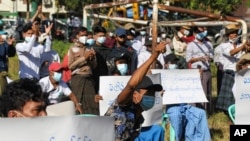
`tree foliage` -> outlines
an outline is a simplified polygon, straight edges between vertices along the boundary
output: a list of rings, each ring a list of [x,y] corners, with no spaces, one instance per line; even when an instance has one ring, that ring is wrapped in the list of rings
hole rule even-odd
[[[185,0],[185,2],[184,2],[180,0],[173,0],[172,3],[173,4],[177,6],[182,6],[182,7],[194,10],[197,10],[204,11],[216,14],[228,15],[232,15],[233,12],[239,7],[242,2],[242,0]]]

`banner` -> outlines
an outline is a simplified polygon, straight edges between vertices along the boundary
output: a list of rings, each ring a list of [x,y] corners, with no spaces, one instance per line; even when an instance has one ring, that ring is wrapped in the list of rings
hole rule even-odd
[[[208,102],[208,101],[204,92],[201,84],[200,75],[198,69],[189,69],[175,70],[171,70],[153,69],[152,72],[153,74],[157,73],[161,73],[161,83],[165,92],[163,95],[163,104],[170,104],[189,103],[193,103]]]
[[[94,117],[68,116],[58,117],[52,116],[54,117],[49,117],[27,118],[4,118],[0,119],[0,135],[2,141],[114,141],[115,139],[114,123],[114,119],[110,117],[100,117],[98,116]]]
[[[100,89],[99,93],[101,96],[102,94],[103,100],[101,100],[99,104],[100,110],[100,115],[103,116],[106,112],[108,108],[114,101],[122,90],[125,87],[131,76],[101,76],[100,79]],[[160,94],[161,93],[156,93],[155,96],[155,103],[154,107],[147,111],[145,111],[142,113],[145,120],[142,126],[144,127],[146,126],[150,126],[154,124],[160,124],[162,119],[162,114],[163,110],[162,103],[162,98]],[[160,74],[154,74],[152,75],[148,75],[154,83],[156,83],[160,84],[161,81]]]
[[[233,90],[235,98],[235,124],[250,124],[250,119],[249,121],[250,116],[250,112],[247,108],[250,103],[250,69],[246,69],[242,70],[236,74],[235,81],[234,89]]]

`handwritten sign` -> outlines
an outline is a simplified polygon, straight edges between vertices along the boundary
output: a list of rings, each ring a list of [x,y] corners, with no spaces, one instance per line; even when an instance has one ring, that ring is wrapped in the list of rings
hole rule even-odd
[[[244,69],[237,73],[235,79],[234,93],[235,99],[235,123],[238,124],[250,124],[250,119],[249,121],[250,115],[250,111],[246,109],[248,107],[246,106],[250,104],[250,88],[249,90],[250,84],[250,69]]]
[[[103,99],[103,100],[100,101],[99,105],[100,111],[100,115],[103,116],[106,112],[111,104],[112,104],[119,94],[123,89],[125,87],[131,76],[101,76],[100,79],[100,89],[99,94],[102,95]],[[161,122],[162,110],[162,98],[160,95],[160,93],[156,93],[155,96],[155,104],[153,108],[147,111],[145,111],[142,113],[145,120],[142,126],[145,127],[145,126],[149,126],[155,124],[160,124]],[[160,84],[160,74],[156,74],[152,75],[148,75],[154,83],[156,83]]]
[[[162,84],[165,91],[164,95],[163,96],[163,104],[170,104],[187,103],[191,103],[208,102],[204,92],[201,84],[200,75],[198,71],[198,69],[193,69],[173,70],[163,70],[153,69],[152,71],[153,75],[155,73],[161,73],[161,84]]]
[[[114,123],[114,119],[110,117],[92,117],[70,116],[62,116],[60,117],[49,117],[27,118],[4,118],[0,119],[0,132],[1,140],[6,141],[114,141],[115,139]]]

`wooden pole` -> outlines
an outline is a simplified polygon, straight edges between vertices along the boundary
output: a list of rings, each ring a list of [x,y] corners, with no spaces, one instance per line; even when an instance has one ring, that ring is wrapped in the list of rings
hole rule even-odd
[[[158,14],[158,0],[153,0],[153,14],[152,29],[152,45],[153,51],[157,44],[157,34],[158,36],[157,30]],[[156,61],[152,64],[152,68],[154,69],[156,65]]]

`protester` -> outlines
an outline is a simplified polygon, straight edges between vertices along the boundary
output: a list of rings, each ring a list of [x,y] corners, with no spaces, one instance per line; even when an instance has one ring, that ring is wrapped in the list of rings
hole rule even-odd
[[[226,26],[226,36],[228,37],[228,41],[219,45],[221,46],[223,63],[223,68],[224,72],[222,82],[221,88],[219,93],[216,105],[216,108],[225,112],[226,113],[227,113],[228,107],[236,102],[233,96],[232,88],[234,84],[234,80],[236,68],[236,64],[245,49],[245,43],[242,43],[242,44],[238,42],[238,36],[237,34],[239,29],[235,24],[231,24]]]
[[[142,50],[138,56],[138,61],[137,68],[139,68],[143,63],[147,61],[147,60],[151,55],[153,50],[152,47],[152,40],[148,39],[147,40],[144,45],[146,48],[146,50]],[[165,62],[164,59],[163,54],[160,54],[157,59],[156,62],[156,67],[154,68],[159,69],[164,69]]]
[[[18,117],[29,117],[46,116],[46,112],[45,110],[46,108],[44,94],[37,80],[35,79],[22,78],[18,80],[16,80],[7,85],[6,90],[0,98],[0,107],[2,116],[5,117],[13,118]]]
[[[77,97],[82,105],[83,110],[85,114],[93,114],[98,115],[99,113],[99,107],[97,103],[95,103],[94,98],[95,94],[96,94],[95,90],[95,86],[93,78],[93,70],[97,65],[96,55],[95,57],[96,52],[92,49],[88,49],[86,45],[87,45],[87,30],[85,27],[81,27],[77,29],[76,40],[76,41],[73,46],[70,47],[68,51],[68,59],[69,63],[68,64],[69,68],[71,71],[71,76],[70,87],[72,91]]]
[[[39,72],[41,64],[41,55],[45,52],[50,51],[51,47],[51,40],[49,36],[51,29],[53,25],[51,24],[50,26],[46,27],[46,31],[42,36],[43,39],[46,39],[45,44],[43,45],[38,42],[39,36],[37,36],[38,34],[38,29],[36,26],[36,22],[32,23],[34,24],[29,23],[23,26],[23,34],[25,41],[20,43],[17,43],[16,45],[16,49],[19,61],[19,77],[22,78],[35,78],[40,79]]]
[[[110,48],[105,47],[106,33],[106,29],[104,27],[100,26],[96,26],[94,29],[94,44],[88,47],[93,48],[96,53],[95,55],[96,55],[97,64],[96,68],[93,69],[93,76],[95,83],[95,88],[97,94],[99,91],[99,77],[102,76],[107,76],[108,74],[108,67],[106,61],[107,57],[111,50]]]
[[[113,32],[111,31],[109,31],[106,37],[105,44],[104,43],[105,47],[112,48],[114,47],[116,40]]]
[[[204,104],[196,106],[200,106],[205,109],[209,112],[211,113],[212,111],[212,107],[211,109],[212,103],[212,77],[210,67],[214,53],[212,44],[206,39],[207,33],[207,31],[205,27],[195,27],[194,30],[195,40],[191,42],[187,45],[186,56],[186,60],[190,65],[189,67],[193,69],[198,69],[200,70],[201,78],[201,83],[205,94],[209,101],[209,104],[211,105]]]
[[[126,33],[127,37],[126,37],[127,39],[126,44],[128,47],[132,47],[136,52],[138,56],[143,48],[142,42],[136,39],[136,30],[133,28],[131,28],[127,30]]]
[[[120,93],[114,103],[110,106],[105,115],[106,116],[111,116],[115,118],[116,140],[123,140],[121,141],[129,140],[133,140],[139,135],[140,131],[140,126],[144,120],[142,116],[142,112],[148,110],[154,106],[154,102],[155,100],[154,96],[156,91],[161,91],[163,87],[159,84],[153,84],[151,79],[147,76],[145,76],[149,69],[151,65],[157,58],[160,53],[165,52],[165,46],[166,44],[162,42],[154,48],[155,50],[148,60],[139,68],[134,72],[127,84],[124,88]]]
[[[83,114],[83,109],[82,111],[81,103],[78,102],[78,100],[74,94],[70,89],[65,82],[62,81],[62,69],[63,69],[60,63],[56,62],[54,62],[50,64],[48,69],[49,71],[49,76],[47,76],[39,80],[39,82],[42,88],[42,91],[48,93],[48,99],[49,105],[58,103],[63,102],[64,95],[65,96],[67,96],[75,105],[77,111],[81,114]]]
[[[14,46],[15,40],[16,39],[12,37],[8,38],[7,37],[7,32],[3,31],[2,27],[0,27],[0,95],[2,95],[3,91],[4,91],[7,84],[8,66],[8,57],[14,57],[16,53],[16,50]]]
[[[181,103],[183,104],[170,104],[166,105],[166,113],[170,122],[170,123],[174,130],[175,135],[175,139],[176,141],[187,140],[193,141],[194,140],[205,141],[209,141],[212,139],[211,138],[208,125],[206,113],[204,110],[185,103]],[[171,70],[182,69],[187,69],[187,64],[186,66],[181,63],[184,58],[180,59],[180,56],[177,56],[173,53],[167,56],[166,55],[165,61],[168,62],[167,69]]]

